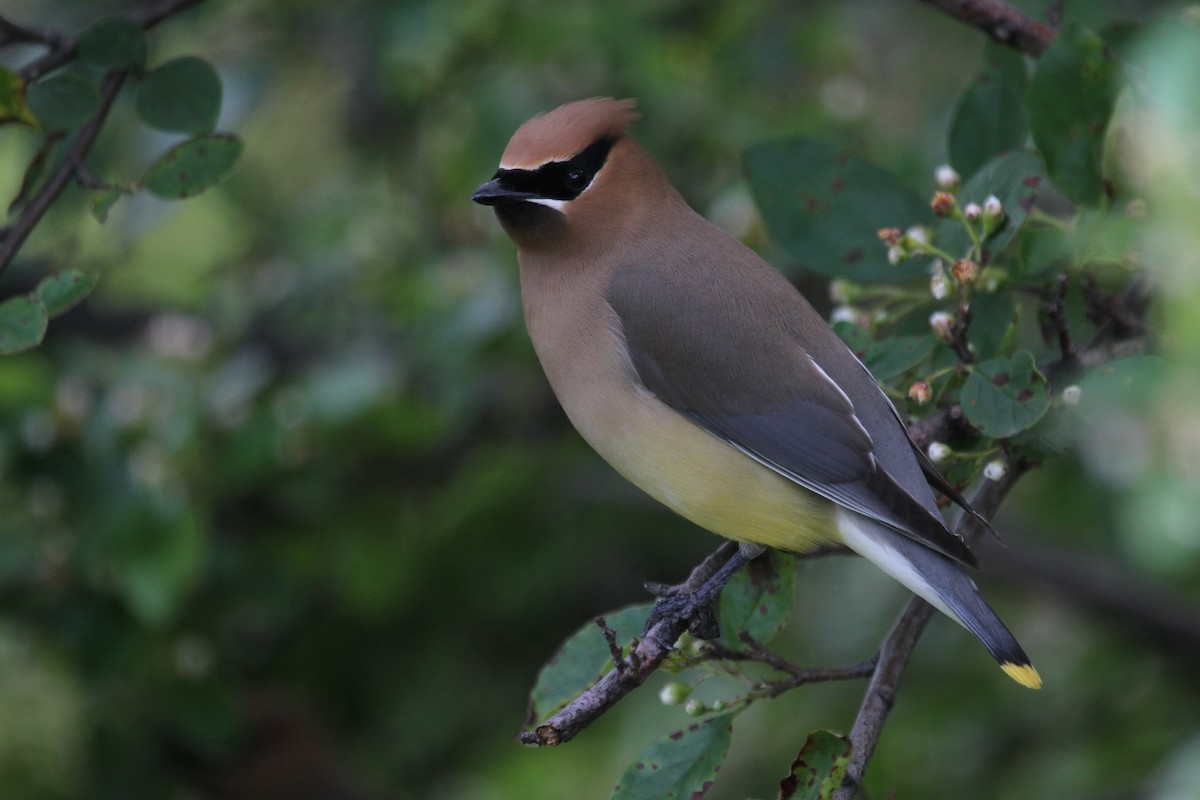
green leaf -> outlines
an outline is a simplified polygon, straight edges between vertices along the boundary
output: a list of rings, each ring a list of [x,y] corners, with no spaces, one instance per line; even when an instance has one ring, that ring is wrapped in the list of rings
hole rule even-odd
[[[0,302],[0,355],[8,355],[26,351],[35,347],[43,340],[48,324],[48,316],[45,308],[37,298],[29,295],[20,295]]]
[[[791,613],[795,570],[795,556],[777,551],[771,552],[751,562],[731,579],[721,593],[719,607],[719,621],[722,637],[734,647],[739,643],[739,636],[743,630],[760,644],[765,644],[786,625]]]
[[[99,279],[98,273],[69,270],[41,280],[36,289],[36,295],[43,305],[49,318],[57,317],[74,307],[92,291]]]
[[[182,199],[197,195],[215,185],[229,172],[240,156],[243,146],[241,139],[231,134],[215,134],[189,140],[171,149],[157,160],[146,172],[142,179],[143,186],[153,194],[165,199]]]
[[[1099,36],[1090,30],[1075,23],[1067,23],[1051,46],[1039,59],[1029,92],[1029,123],[1034,140],[1045,159],[1050,179],[1066,194],[1083,205],[1096,205],[1106,193],[1101,170],[1105,135],[1113,110],[1118,88],[1119,66]]]
[[[853,352],[861,359],[872,342],[870,335],[865,329],[853,323],[842,320],[834,323],[831,328]]]
[[[62,131],[71,129],[80,125],[93,115],[99,107],[101,100],[99,92],[93,83],[83,76],[71,73],[64,73],[32,84],[27,91],[28,104],[42,129],[49,131]]]
[[[780,782],[779,800],[828,800],[840,786],[847,768],[851,746],[847,738],[829,731],[821,730],[811,733],[793,763],[789,775]]]
[[[1028,75],[1024,56],[1013,48],[990,41],[985,48],[981,71],[959,100],[950,128],[948,146],[950,162],[961,175],[969,177],[997,155],[1023,147],[1028,133],[1026,102]]]
[[[1020,285],[1039,285],[1044,283],[1067,266],[1071,255],[1071,239],[1067,232],[1055,227],[1029,227],[1021,237],[1018,267],[1013,273],[1013,277]]]
[[[751,189],[774,240],[806,269],[824,275],[859,282],[899,282],[925,279],[928,265],[917,259],[895,266],[887,262],[887,251],[876,235],[880,228],[932,224],[933,217],[928,204],[888,172],[832,143],[805,139],[791,139],[752,146],[744,156]]]
[[[78,47],[80,58],[97,66],[107,69],[140,69],[147,61],[147,45],[143,31],[135,24],[121,17],[99,21],[81,34],[78,41]]]
[[[147,124],[164,131],[199,134],[211,131],[216,124],[220,109],[222,96],[221,82],[214,68],[206,60],[193,56],[186,56],[168,62],[154,70],[139,86],[136,105],[138,113]]]
[[[978,358],[986,360],[1005,354],[1000,351],[1009,337],[1010,330],[1019,321],[1011,292],[1002,290],[990,293],[975,293],[970,302],[971,322],[968,332],[968,340]]]
[[[588,622],[565,641],[559,650],[541,670],[531,694],[530,724],[537,724],[559,710],[602,677],[611,664],[610,652],[601,630],[594,622]],[[605,616],[606,623],[616,634],[618,644],[624,645],[641,632],[643,625],[653,608],[653,604],[638,604]]]
[[[876,379],[881,382],[890,380],[906,372],[924,361],[933,352],[936,342],[932,335],[920,335],[918,336],[897,336],[871,344],[866,350],[863,362]]]
[[[993,255],[1001,252],[1016,235],[1036,200],[1038,189],[1044,176],[1044,168],[1037,153],[1021,149],[998,157],[979,170],[963,187],[958,194],[960,206],[975,202],[982,206],[989,195],[994,195],[1001,201],[1005,214],[1005,220],[1001,227],[983,242],[983,264],[989,263]],[[948,218],[942,221],[937,241],[937,245],[954,257],[967,256],[972,242],[960,221]]]
[[[1050,405],[1049,384],[1037,369],[1032,354],[1019,350],[1011,359],[998,358],[973,366],[961,394],[961,405],[968,421],[988,436],[994,438],[1009,437],[1034,425],[1046,412]]]
[[[700,800],[710,789],[728,750],[731,738],[733,713],[727,713],[695,724],[662,738],[645,751],[622,775],[611,796],[611,800],[668,800],[673,798],[693,800]]]
[[[1010,457],[1023,459],[1034,463],[1044,461],[1059,455],[1068,449],[1075,440],[1077,416],[1072,410],[1065,408],[1056,408],[1045,415],[1034,426],[1014,436],[1007,448]]]
[[[100,223],[106,222],[112,208],[119,199],[127,193],[123,190],[115,187],[98,191],[93,197],[90,204],[90,211],[94,218]]]
[[[35,125],[36,121],[27,104],[24,82],[16,73],[5,67],[0,67],[0,123],[8,121],[18,121],[31,125]]]

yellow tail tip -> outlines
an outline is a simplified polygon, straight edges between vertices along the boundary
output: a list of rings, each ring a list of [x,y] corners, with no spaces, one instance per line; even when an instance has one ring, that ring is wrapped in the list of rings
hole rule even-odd
[[[1023,686],[1032,689],[1039,689],[1043,686],[1040,676],[1034,667],[1029,664],[1019,664],[1008,662],[1000,665],[1003,671],[1012,679]]]

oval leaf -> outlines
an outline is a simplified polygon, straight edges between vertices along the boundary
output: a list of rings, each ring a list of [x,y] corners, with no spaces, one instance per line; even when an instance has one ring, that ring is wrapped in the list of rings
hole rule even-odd
[[[35,347],[43,340],[48,324],[48,318],[46,310],[37,298],[29,295],[23,295],[7,299],[0,304],[0,355],[8,355],[26,351]]]
[[[98,110],[101,100],[99,92],[92,82],[80,75],[65,73],[38,82],[29,86],[27,94],[28,105],[42,129],[50,131],[68,130],[82,124]]]
[[[927,275],[927,266],[915,259],[899,266],[890,264],[877,234],[879,228],[931,224],[933,218],[928,204],[887,171],[867,161],[851,155],[838,145],[805,138],[759,144],[746,151],[745,160],[751,190],[775,241],[808,271],[858,282],[891,282],[923,280]]]
[[[1050,178],[1068,196],[1085,205],[1096,205],[1106,193],[1101,171],[1103,147],[1118,88],[1119,66],[1099,36],[1090,30],[1075,23],[1068,23],[1040,59],[1029,90],[1029,125],[1034,139],[1045,160]]]
[[[170,61],[153,71],[139,86],[136,105],[138,113],[147,124],[164,131],[187,133],[202,133],[212,130],[216,123],[220,110],[222,91],[220,80],[212,66],[206,60],[192,56],[187,56]]]
[[[780,782],[779,800],[827,800],[840,786],[847,768],[851,745],[847,738],[829,731],[822,730],[811,733],[792,765],[789,775]]]
[[[1022,147],[1028,134],[1026,99],[1028,76],[1024,56],[1014,48],[990,41],[985,48],[981,71],[962,96],[956,108],[950,130],[948,146],[950,162],[960,174],[970,177],[996,156]]]
[[[139,69],[145,64],[147,57],[147,46],[144,34],[140,27],[126,19],[115,18],[98,22],[80,35],[78,42],[79,55],[83,60],[107,69]]]
[[[196,195],[217,184],[229,171],[240,156],[243,147],[242,140],[231,134],[216,134],[189,140],[173,148],[158,159],[143,176],[142,183],[147,190],[163,199],[182,199]]]
[[[622,775],[611,796],[611,800],[666,800],[672,798],[700,800],[710,789],[728,750],[731,738],[733,713],[728,713],[693,724],[686,729],[668,735],[651,746]]]
[[[887,381],[900,375],[924,361],[932,352],[937,342],[931,335],[897,336],[869,345],[862,360],[877,381]]]
[[[1050,405],[1049,385],[1037,369],[1032,355],[1026,351],[1019,351],[1010,359],[995,359],[973,366],[961,394],[961,404],[965,415],[970,423],[992,438],[1009,437],[1034,425],[1046,412]]]
[[[791,613],[795,570],[794,555],[773,551],[765,555],[752,561],[729,581],[720,596],[719,613],[721,633],[726,642],[736,646],[743,630],[759,644],[765,644],[786,625]]]
[[[49,318],[57,317],[77,305],[92,291],[99,279],[98,273],[70,270],[45,278],[37,285],[36,295],[43,305]]]
[[[588,622],[567,640],[540,672],[532,692],[529,725],[537,724],[559,710],[602,677],[611,663],[610,651],[601,631],[595,622]],[[616,634],[618,644],[624,645],[640,632],[654,604],[638,604],[605,616],[606,623]]]
[[[993,254],[1001,252],[1015,237],[1035,202],[1045,169],[1039,156],[1032,151],[1020,150],[995,158],[973,176],[957,194],[961,205],[973,202],[983,205],[988,196],[994,195],[1001,201],[1005,214],[1005,221],[983,244],[983,264],[989,263]],[[937,244],[952,256],[963,257],[969,253],[972,243],[961,221],[947,218],[941,222]]]

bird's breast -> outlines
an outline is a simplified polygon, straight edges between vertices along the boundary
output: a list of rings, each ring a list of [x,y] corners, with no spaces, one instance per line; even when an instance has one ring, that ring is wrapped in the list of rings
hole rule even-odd
[[[672,510],[704,528],[727,538],[791,550],[805,550],[817,544],[838,540],[831,503],[773,471],[683,417],[639,383],[630,361],[619,323],[598,287],[569,286],[571,280],[561,272],[547,278],[561,285],[546,285],[547,276],[533,275],[522,268],[522,290],[529,333],[552,388],[573,425],[585,439],[621,475]]]

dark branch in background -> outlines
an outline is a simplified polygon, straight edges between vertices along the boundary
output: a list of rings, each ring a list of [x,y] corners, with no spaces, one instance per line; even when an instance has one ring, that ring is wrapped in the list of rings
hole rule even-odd
[[[16,220],[11,225],[0,230],[0,273],[7,269],[29,236],[64,190],[74,180],[85,186],[94,186],[95,182],[86,168],[85,161],[95,142],[128,73],[123,70],[106,74],[100,89],[101,103],[97,111],[77,133],[63,161],[38,191]],[[0,44],[18,42],[48,45],[50,51],[21,69],[18,73],[27,84],[47,72],[69,62],[75,56],[76,43],[73,38],[57,31],[21,26],[0,16]],[[161,0],[130,11],[125,18],[143,29],[149,29],[167,18],[204,0]]]
[[[0,14],[0,47],[21,43],[46,46],[56,51],[68,46],[71,38],[60,31],[39,26],[25,26],[11,21]]]
[[[23,39],[21,41],[44,44],[50,47],[50,52],[31,62],[17,72],[26,83],[32,82],[46,73],[66,64],[76,56],[77,43],[74,38],[60,32],[54,32],[43,29],[32,30],[8,23],[8,25],[43,36],[37,40]],[[205,0],[160,0],[137,7],[126,14],[124,18],[144,30],[148,30],[168,18]]]
[[[1034,56],[1044,52],[1056,36],[1056,31],[1001,0],[919,0],[937,8],[957,19],[982,30],[995,40]]]
[[[8,267],[27,238],[72,179],[93,145],[125,78],[125,72],[111,73],[105,78],[101,88],[101,105],[95,115],[81,128],[65,158],[56,171],[40,189],[13,225],[3,231],[0,241],[0,274]]]
[[[933,608],[922,599],[914,596],[907,605],[880,648],[875,668],[850,735],[850,756],[842,786],[833,796],[834,800],[851,800],[857,791],[882,731],[887,717],[895,703],[900,680],[918,640],[932,616]],[[1011,469],[1003,481],[984,481],[971,500],[973,506],[986,517],[992,517],[1017,479],[1019,470]],[[979,524],[969,515],[964,514],[956,531],[961,535],[970,536]]]

